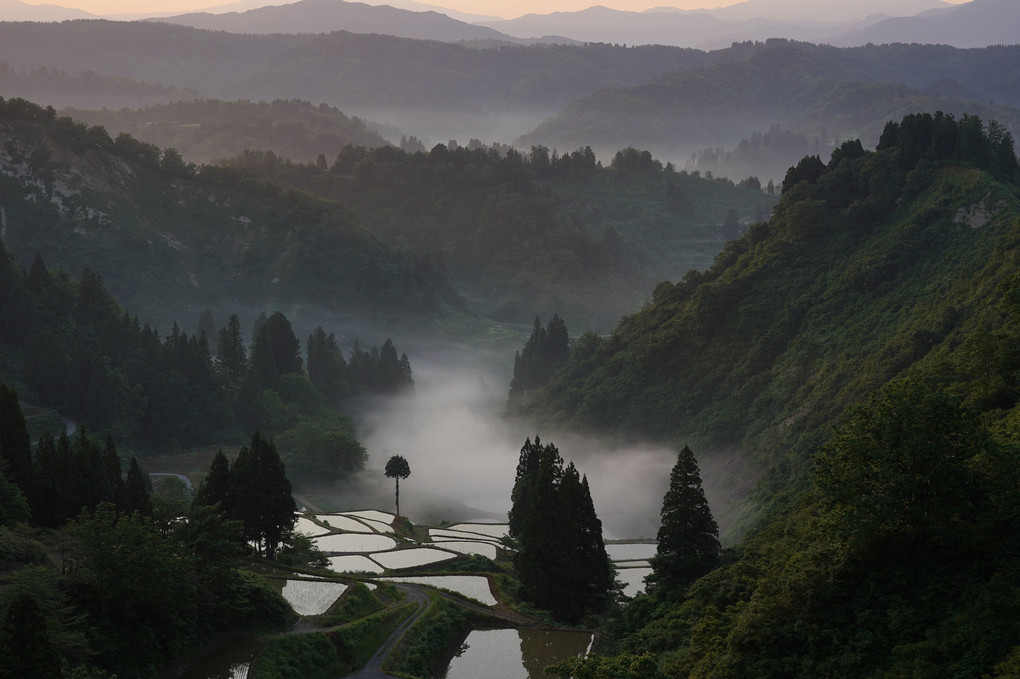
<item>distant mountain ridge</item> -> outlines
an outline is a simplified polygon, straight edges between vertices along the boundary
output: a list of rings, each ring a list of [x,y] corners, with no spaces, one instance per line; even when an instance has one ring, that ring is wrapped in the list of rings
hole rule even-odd
[[[85,11],[52,4],[42,4],[38,5],[21,2],[17,0],[0,0],[0,21],[59,21],[79,19],[97,18],[97,15]]]
[[[739,4],[717,9],[689,10],[661,7],[641,12],[619,10],[596,6],[573,12],[554,12],[547,14],[530,14],[511,20],[479,22],[479,24],[522,38],[550,35],[565,36],[579,41],[636,44],[658,44],[702,48],[724,47],[734,41],[750,39],[785,38],[815,42],[826,41],[833,36],[850,32],[892,16],[911,16],[924,12],[955,7],[939,0],[903,0],[895,4],[885,0],[869,0],[853,3],[800,0],[750,0]]]
[[[944,44],[962,48],[976,48],[991,45],[1011,45],[1020,43],[1020,4],[1012,0],[973,0],[967,3],[942,11],[926,13],[918,16],[891,18],[864,28],[835,37],[831,40],[832,44],[848,46],[869,43],[881,44],[894,43],[917,43]]]
[[[629,144],[652,150],[659,157],[676,159],[707,146],[728,146],[775,123],[814,136],[862,137],[868,144],[876,141],[886,120],[907,111],[970,113],[997,120],[1015,133],[1020,132],[1020,110],[1014,87],[1020,48],[999,48],[966,53],[948,47],[900,46],[857,48],[845,50],[777,40],[765,45],[743,47],[745,58],[673,71],[639,85],[603,90],[571,103],[560,115],[547,119],[533,131],[514,141],[525,147],[535,144],[561,148],[573,148],[581,139],[599,152]],[[1011,104],[988,104],[992,96],[969,101],[952,96],[972,68],[953,63],[956,57],[979,56],[987,59],[987,76],[998,80],[997,92],[1015,91]],[[920,66],[921,60],[928,64],[927,76]],[[734,56],[742,50],[735,45]]]
[[[170,23],[202,29],[250,34],[291,33],[328,33],[334,31],[389,35],[399,37],[453,42],[473,40],[513,40],[510,36],[492,29],[463,22],[434,11],[412,11],[383,5],[377,6],[341,0],[300,0],[289,4],[221,14],[193,13],[149,19],[149,21]]]

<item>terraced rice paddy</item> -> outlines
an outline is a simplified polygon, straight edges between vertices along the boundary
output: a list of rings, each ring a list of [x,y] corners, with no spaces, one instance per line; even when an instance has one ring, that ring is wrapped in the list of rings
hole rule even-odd
[[[311,540],[320,551],[338,553],[370,553],[391,550],[397,546],[396,540],[386,536],[375,534],[351,533],[331,534]]]
[[[476,630],[471,632],[465,641],[463,651],[452,660],[444,676],[448,679],[477,679],[482,676],[488,679],[547,679],[543,667],[572,657],[585,656],[591,645],[592,637],[591,633],[559,630],[507,629],[503,630]]]
[[[347,584],[329,581],[295,580],[287,580],[284,585],[282,591],[283,596],[298,615],[304,616],[321,615],[347,590]]]
[[[455,558],[458,554],[428,547],[416,548],[392,551],[373,554],[372,557],[388,570],[397,570],[426,565]]]
[[[463,541],[449,541],[441,540],[434,542],[436,546],[463,554],[477,554],[493,560],[496,558],[496,546],[490,543],[485,542]]]
[[[363,511],[345,512],[346,515],[380,522],[387,525],[388,527],[391,526],[396,517],[392,514],[376,510],[361,510]]]
[[[644,578],[652,572],[651,568],[617,568],[617,579],[624,583],[624,594],[630,598],[644,591]]]
[[[507,535],[509,527],[508,524],[489,524],[467,523],[462,523],[446,527],[447,530],[471,533],[487,536],[486,537],[498,539]]]
[[[378,530],[367,522],[343,515],[324,514],[315,516],[316,520],[329,526],[326,530],[333,529],[348,532],[366,533],[383,532],[388,532],[385,530]]]
[[[338,573],[355,573],[359,572],[376,573],[382,573],[385,569],[380,565],[369,557],[362,555],[346,555],[342,556],[329,557],[329,569]]]
[[[309,537],[316,536],[329,532],[329,529],[323,527],[304,517],[299,517],[295,526],[294,530],[298,533]]]
[[[647,559],[655,555],[657,545],[654,543],[626,543],[622,544],[607,544],[606,549],[607,553],[612,561],[619,561]]]
[[[486,605],[492,606],[498,603],[490,589],[488,579],[483,576],[452,575],[448,576],[436,575],[438,576],[397,576],[384,578],[389,581],[396,582],[418,584],[449,590],[478,601]]]

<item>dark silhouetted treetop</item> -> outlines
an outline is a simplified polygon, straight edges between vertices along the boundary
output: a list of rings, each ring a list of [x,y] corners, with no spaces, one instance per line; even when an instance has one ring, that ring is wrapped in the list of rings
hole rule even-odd
[[[673,598],[687,586],[717,566],[720,555],[719,530],[707,503],[697,462],[689,446],[684,445],[671,472],[669,487],[663,499],[661,511],[661,525],[658,531],[656,555],[650,559],[653,571],[647,580],[652,591],[662,598]]]
[[[123,510],[127,513],[139,512],[142,516],[151,518],[153,514],[153,509],[150,497],[151,487],[151,482],[148,477],[140,468],[136,457],[132,456],[129,466],[124,487],[124,497]]]
[[[612,598],[615,577],[603,543],[601,524],[596,515],[586,479],[582,479],[572,461],[564,470],[563,461],[555,445],[545,444],[536,436],[533,444],[529,438],[522,449],[511,499],[510,534],[517,544],[514,563],[522,588],[522,596],[528,601],[551,612],[557,620],[575,623],[587,614],[604,612]]]
[[[239,319],[236,314],[232,314],[229,318],[227,323],[219,332],[218,336],[216,358],[218,367],[227,377],[232,382],[239,380],[243,375],[248,365],[247,353],[241,332]]]
[[[203,479],[195,496],[194,504],[209,506],[219,505],[221,509],[226,510],[230,493],[230,474],[229,463],[223,451],[218,450],[212,461],[208,475]]]
[[[0,381],[0,470],[6,477],[8,481],[17,485],[26,493],[30,491],[33,477],[31,441],[26,420],[22,411],[16,391]]]
[[[230,470],[226,509],[228,517],[242,521],[245,540],[254,544],[259,553],[273,560],[279,546],[292,529],[295,522],[296,505],[291,494],[291,485],[274,442],[264,439],[258,431],[252,434],[250,445],[241,448],[235,461]]]
[[[542,387],[549,382],[556,370],[567,362],[570,354],[568,333],[566,324],[555,314],[546,327],[542,326],[540,318],[536,316],[531,335],[522,350],[515,355],[514,372],[511,383],[509,397],[513,401],[526,397],[529,391]]]
[[[411,471],[408,462],[403,456],[395,455],[389,458],[386,463],[384,472],[386,477],[395,479],[395,492],[396,512],[399,516],[399,480],[409,478]]]

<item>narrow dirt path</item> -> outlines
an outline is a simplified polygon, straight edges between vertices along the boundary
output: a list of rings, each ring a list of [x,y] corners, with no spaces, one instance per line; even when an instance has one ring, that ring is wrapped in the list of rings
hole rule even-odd
[[[363,668],[354,674],[348,675],[347,679],[397,679],[381,671],[383,664],[391,652],[406,632],[430,607],[430,600],[420,587],[412,585],[400,584],[395,587],[406,594],[408,600],[418,604],[417,612],[408,617],[387,639],[376,651]]]

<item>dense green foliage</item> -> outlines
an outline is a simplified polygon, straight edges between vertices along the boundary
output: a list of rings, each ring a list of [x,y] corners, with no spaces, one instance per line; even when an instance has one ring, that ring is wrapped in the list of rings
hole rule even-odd
[[[354,210],[361,224],[387,240],[412,248],[428,265],[448,276],[472,309],[501,321],[529,322],[537,311],[550,317],[553,313],[585,327],[606,326],[637,306],[656,282],[688,268],[705,268],[721,245],[720,223],[730,208],[747,224],[773,204],[776,199],[758,192],[663,169],[647,152],[634,151],[638,161],[615,163],[613,168],[602,168],[589,147],[562,154],[539,145],[525,153],[473,140],[465,146],[436,145],[430,152],[408,153],[392,148],[345,148],[326,171],[315,163],[291,164],[271,153],[251,152],[229,161],[261,177],[338,201]]]
[[[301,634],[284,636],[272,640],[260,650],[248,673],[249,679],[332,679],[343,674],[344,668],[338,658],[336,649],[326,634],[321,631]]]
[[[354,670],[363,667],[381,645],[401,622],[416,611],[416,604],[406,604],[360,618],[343,626],[330,634],[340,658],[349,673]]]
[[[511,497],[512,505],[509,515],[509,534],[515,541],[514,567],[521,584],[521,597],[535,606],[550,611],[557,620],[575,624],[585,615],[603,613],[612,599],[614,576],[602,537],[602,525],[595,512],[586,477],[581,477],[572,461],[565,469],[558,450],[553,444],[542,445],[537,435],[533,444],[529,438],[522,447]]]
[[[24,654],[34,650],[38,676],[91,677],[121,676],[156,677],[170,661],[202,645],[209,636],[233,629],[263,630],[286,623],[291,612],[281,597],[262,579],[234,568],[235,552],[219,527],[221,519],[193,515],[201,530],[174,516],[170,522],[153,521],[138,514],[120,516],[111,504],[99,504],[93,512],[84,512],[60,533],[32,532],[27,528],[0,534],[0,615],[5,622],[0,633],[0,672],[10,672],[12,661],[18,671],[4,676],[29,676]]]
[[[584,334],[574,345],[571,358],[542,396],[521,409],[528,414],[601,430],[627,430],[665,438],[680,432],[703,450],[735,445],[751,447],[772,470],[759,487],[773,493],[793,479],[806,484],[806,460],[827,436],[829,426],[849,404],[860,400],[928,354],[960,357],[962,338],[987,335],[1003,313],[998,301],[1007,295],[1017,195],[1015,182],[998,182],[987,170],[1002,173],[982,149],[978,155],[937,156],[935,150],[909,154],[897,144],[866,153],[858,142],[846,142],[828,165],[807,159],[790,172],[808,179],[789,186],[770,221],[752,226],[743,237],[728,244],[709,271],[690,271],[681,282],[657,285],[651,304],[623,320],[610,338]],[[941,117],[959,128],[976,125],[981,137],[991,141],[978,119]],[[1009,381],[985,405],[1010,403]],[[1012,145],[1005,135],[998,143]]]
[[[387,246],[360,228],[349,213],[338,205],[266,182],[234,169],[188,165],[174,149],[163,150],[123,134],[113,140],[102,127],[88,127],[22,100],[0,101],[0,189],[5,197],[6,247],[26,265],[36,251],[44,253],[48,262],[75,272],[90,266],[118,301],[150,321],[167,327],[175,320],[196,317],[201,309],[224,310],[227,299],[236,308],[286,308],[298,304],[309,304],[342,315],[357,314],[363,318],[406,322],[434,317],[444,303],[458,304],[446,281],[422,261]]]
[[[277,438],[291,478],[300,483],[331,481],[361,469],[368,454],[354,436],[352,421],[338,413],[348,399],[364,392],[391,394],[412,385],[410,360],[388,340],[366,352],[355,342],[348,363],[320,327],[309,342],[308,376],[289,320],[277,311],[265,320],[248,352],[235,314],[219,332],[215,358],[204,335],[187,335],[174,324],[168,337],[119,308],[107,291],[102,278],[86,268],[78,282],[62,270],[48,269],[38,253],[27,275],[0,246],[0,313],[16,322],[0,327],[0,346],[11,358],[2,368],[3,377],[26,386],[22,391],[31,402],[55,409],[95,431],[111,432],[134,447],[150,450],[241,440],[240,429],[257,429]],[[13,390],[0,392],[0,417],[5,418],[0,447],[8,479],[22,478],[29,454],[27,429]],[[51,455],[59,441],[43,435],[40,459],[46,466],[43,477],[82,473],[78,464],[71,464],[73,440]],[[84,507],[102,501],[121,502],[110,494],[83,503],[75,499],[64,507],[59,493],[52,508],[55,518],[42,523],[58,525]]]
[[[472,617],[468,611],[438,595],[430,594],[431,602],[430,609],[409,631],[400,647],[388,660],[388,664],[405,676],[422,678],[437,676],[443,671],[448,658],[450,648],[462,640],[472,627]]]
[[[229,101],[196,99],[152,106],[134,110],[99,110],[65,109],[60,112],[89,125],[101,125],[113,135],[126,133],[143,142],[176,149],[188,161],[202,163],[235,156],[248,149],[261,149],[300,162],[313,162],[319,158],[332,159],[347,145],[374,147],[386,145],[386,140],[368,129],[363,121],[346,116],[334,107],[295,100],[278,100],[271,102]]]
[[[535,408],[557,408],[575,421],[629,428],[755,446],[772,467],[759,484],[757,500],[764,503],[766,488],[780,503],[745,541],[671,603],[640,595],[613,617],[604,654],[559,668],[578,677],[631,676],[638,665],[646,677],[1011,676],[1020,643],[1017,554],[1019,365],[1013,351],[1020,334],[1017,299],[1017,169],[1010,135],[973,117],[924,114],[888,125],[878,151],[868,152],[856,141],[844,143],[828,163],[809,157],[788,173],[784,195],[769,224],[758,224],[721,254],[712,270],[660,285],[650,306],[623,321],[611,339],[588,338]],[[613,392],[612,401],[630,406],[608,424],[613,408],[590,409]]]

